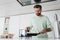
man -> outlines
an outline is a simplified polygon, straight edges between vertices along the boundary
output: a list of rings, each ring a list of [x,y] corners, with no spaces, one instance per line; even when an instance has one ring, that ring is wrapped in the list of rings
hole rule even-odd
[[[31,24],[25,28],[27,29],[25,30],[30,30],[30,32],[39,33],[41,34],[37,35],[37,37],[42,38],[48,38],[47,32],[48,32],[52,31],[51,26],[51,24],[48,18],[48,17],[45,16],[41,14],[42,10],[42,6],[40,5],[35,5],[34,8],[35,12],[35,16],[31,19]]]

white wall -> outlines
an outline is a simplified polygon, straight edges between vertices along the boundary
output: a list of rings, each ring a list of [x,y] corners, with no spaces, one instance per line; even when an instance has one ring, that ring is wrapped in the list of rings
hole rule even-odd
[[[19,29],[20,25],[18,24],[20,23],[19,20],[20,22],[19,18],[20,20],[19,16],[12,16],[11,18],[10,16],[9,25],[9,31],[8,29],[9,33],[15,34],[14,35],[15,39],[17,37],[19,37]]]

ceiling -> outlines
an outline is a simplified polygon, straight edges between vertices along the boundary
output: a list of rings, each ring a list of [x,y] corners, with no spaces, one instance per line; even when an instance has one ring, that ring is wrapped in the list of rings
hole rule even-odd
[[[21,8],[21,5],[15,0],[0,0],[0,16],[6,16],[9,12],[9,15],[11,11],[12,12],[14,10],[18,10],[20,6]]]
[[[24,9],[29,9],[30,11],[28,11],[29,12],[33,11],[33,7],[32,6],[29,6],[27,7],[25,6],[26,8],[22,7],[16,0],[0,0],[0,18],[1,16],[7,16],[7,15],[16,15],[16,14],[24,13],[27,12],[27,10],[24,10]],[[46,6],[44,6],[44,4],[43,4],[44,8],[47,8],[48,7],[49,8],[49,6],[48,6],[49,4],[46,4]],[[53,3],[54,5],[56,2]],[[52,5],[54,9],[54,6]],[[29,8],[31,8],[30,10]],[[59,2],[60,3],[60,2]],[[52,4],[52,3],[51,4]],[[24,10],[24,11],[23,10]]]
[[[4,5],[11,2],[14,2],[16,0],[0,0],[0,5]]]

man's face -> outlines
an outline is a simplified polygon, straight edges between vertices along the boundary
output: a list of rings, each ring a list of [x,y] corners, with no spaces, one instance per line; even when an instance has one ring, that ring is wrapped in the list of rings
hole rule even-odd
[[[41,15],[41,9],[39,8],[34,8],[35,12],[36,15],[39,16]]]

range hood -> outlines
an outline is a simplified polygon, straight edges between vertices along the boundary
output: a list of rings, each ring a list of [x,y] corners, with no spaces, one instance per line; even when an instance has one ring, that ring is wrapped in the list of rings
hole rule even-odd
[[[20,5],[25,6],[34,4],[43,3],[48,2],[55,1],[57,0],[17,0],[17,1]]]

